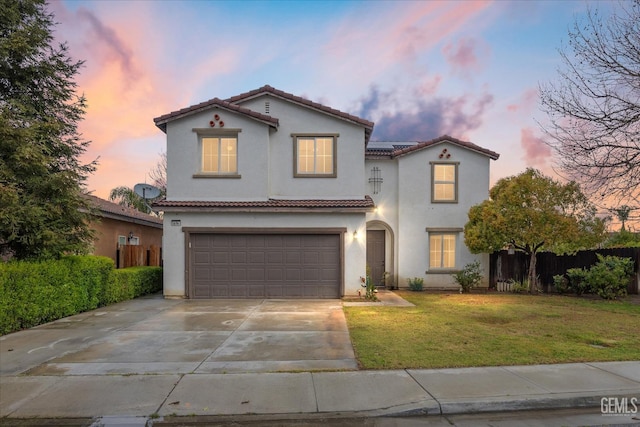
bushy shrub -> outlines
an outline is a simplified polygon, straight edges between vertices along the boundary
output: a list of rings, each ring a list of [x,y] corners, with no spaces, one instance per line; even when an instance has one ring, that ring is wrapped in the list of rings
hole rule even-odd
[[[522,282],[518,281],[512,281],[510,288],[511,292],[520,294],[521,293],[525,293],[529,292],[529,281],[525,279]]]
[[[415,291],[421,291],[423,290],[424,280],[423,278],[414,277],[413,279],[408,278],[407,280],[408,284],[410,290]]]
[[[564,275],[554,275],[553,278],[554,287],[556,292],[560,294],[568,293],[569,289],[568,280]]]
[[[569,289],[579,296],[590,291],[590,287],[587,280],[588,271],[584,269],[580,268],[573,268],[567,270],[566,275],[567,273],[569,284],[568,282]]]
[[[162,268],[158,267],[133,267],[124,269],[114,270],[112,279],[108,285],[105,294],[105,300],[106,304],[110,304],[138,297],[139,296],[160,291],[162,288]]]
[[[114,261],[107,257],[89,256],[68,256],[61,259],[35,262],[22,261],[0,262],[0,335],[27,328],[126,299],[157,291],[162,288],[162,269],[158,267],[139,267],[122,270],[114,270]]]
[[[482,274],[482,270],[479,261],[475,261],[469,264],[468,264],[460,271],[452,275],[457,284],[461,287],[461,293],[468,293],[474,287],[478,286],[481,282],[483,277]]]
[[[589,270],[577,268],[567,270],[567,275],[569,279],[569,288],[578,295],[586,293],[594,293],[605,299],[616,299],[617,297],[626,295],[628,285],[633,273],[634,261],[630,258],[625,258],[613,256],[604,256],[600,254],[595,254],[598,258],[598,262],[591,266]]]
[[[626,258],[596,254],[598,258],[598,262],[589,269],[586,279],[590,287],[591,291],[605,299],[615,299],[620,296],[625,296],[627,293],[627,287],[632,276],[634,261],[630,258]]]

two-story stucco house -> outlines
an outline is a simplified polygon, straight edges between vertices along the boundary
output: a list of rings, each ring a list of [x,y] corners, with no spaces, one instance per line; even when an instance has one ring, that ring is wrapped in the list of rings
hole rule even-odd
[[[407,277],[425,277],[425,286],[439,288],[455,286],[449,274],[475,259],[489,260],[470,254],[464,245],[462,231],[469,207],[489,196],[489,161],[499,156],[492,151],[448,137],[421,143],[370,143],[374,123],[267,86],[228,99],[214,99],[157,117],[154,122],[167,136],[167,197],[155,205],[164,212],[164,293],[166,297],[207,298],[333,298],[358,294],[368,263],[378,284],[386,270],[388,278],[402,285]]]

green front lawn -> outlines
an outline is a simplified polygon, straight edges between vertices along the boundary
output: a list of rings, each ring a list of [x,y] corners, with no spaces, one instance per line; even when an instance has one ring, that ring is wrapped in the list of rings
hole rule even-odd
[[[397,294],[416,305],[412,307],[369,306],[365,307],[344,307],[350,334],[361,369],[433,368],[534,364],[598,361],[640,360],[640,305],[622,301],[591,300],[567,296],[537,296],[506,294],[442,294],[396,291]]]

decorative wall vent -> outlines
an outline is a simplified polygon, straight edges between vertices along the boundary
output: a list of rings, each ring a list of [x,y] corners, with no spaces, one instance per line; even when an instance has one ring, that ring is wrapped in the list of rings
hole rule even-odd
[[[270,112],[270,103],[269,101],[265,101],[265,114],[269,114]]]
[[[214,116],[214,120],[211,120],[209,123],[210,127],[216,127],[216,125],[221,128],[225,125],[218,114],[215,114]]]
[[[439,158],[442,159],[444,158],[449,159],[451,158],[451,155],[446,148],[445,149],[444,148],[440,154],[439,153]]]
[[[378,194],[380,191],[383,180],[380,169],[377,167],[373,167],[371,170],[371,176],[369,179],[369,183],[372,184],[373,192],[373,194]]]

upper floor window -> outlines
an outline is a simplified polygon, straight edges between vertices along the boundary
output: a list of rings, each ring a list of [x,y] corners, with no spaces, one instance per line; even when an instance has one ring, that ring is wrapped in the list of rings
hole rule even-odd
[[[432,202],[447,203],[457,203],[458,199],[458,163],[432,163]]]
[[[196,166],[198,170],[193,174],[193,178],[242,178],[238,173],[238,136],[242,129],[194,128],[191,130],[197,134],[198,139],[199,164]]]
[[[336,147],[337,135],[304,135],[294,134],[294,177],[336,177]]]
[[[202,138],[202,167],[201,172],[219,174],[237,174],[237,137],[214,137],[206,136]]]

